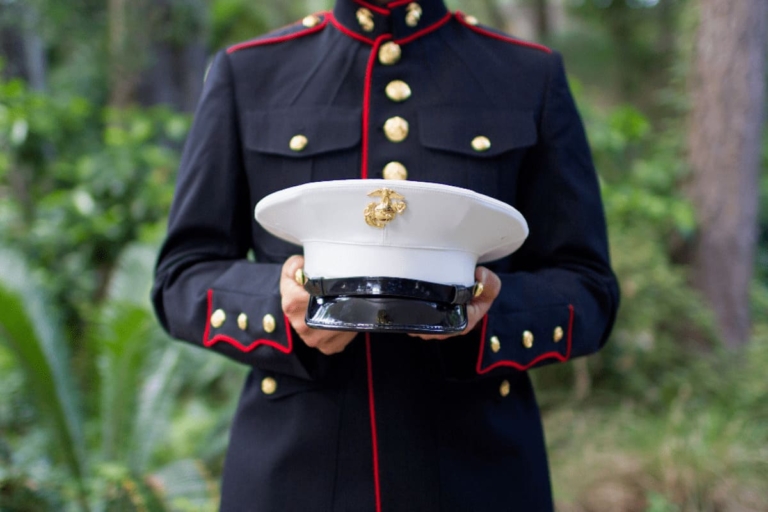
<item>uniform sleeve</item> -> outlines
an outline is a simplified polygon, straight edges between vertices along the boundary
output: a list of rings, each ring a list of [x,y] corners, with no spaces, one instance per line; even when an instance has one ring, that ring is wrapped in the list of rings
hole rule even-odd
[[[619,295],[617,282],[610,266],[605,222],[598,182],[583,127],[570,92],[560,56],[554,53],[550,58],[551,70],[539,126],[539,140],[523,162],[516,205],[529,223],[530,234],[523,246],[499,272],[503,289],[482,324],[480,346],[476,367],[477,375],[499,370],[523,370],[592,353],[601,348],[608,337],[618,309]]]
[[[236,104],[227,54],[222,52],[216,56],[208,74],[198,109],[182,155],[175,197],[169,218],[168,233],[158,259],[152,296],[156,313],[161,323],[171,336],[222,354],[243,363],[267,370],[307,378],[312,353],[294,334],[282,312],[279,284],[281,265],[256,263],[246,260],[251,245],[252,213],[246,177],[243,170]]]

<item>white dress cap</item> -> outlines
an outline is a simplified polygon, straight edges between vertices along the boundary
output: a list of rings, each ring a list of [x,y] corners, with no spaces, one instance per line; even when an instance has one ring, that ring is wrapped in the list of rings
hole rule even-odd
[[[499,259],[512,253],[522,245],[528,234],[528,226],[523,216],[513,207],[496,199],[462,188],[439,184],[409,181],[367,180],[342,180],[311,183],[282,190],[265,197],[255,207],[255,219],[271,234],[304,248],[305,263],[304,270],[309,277],[327,279],[368,276],[402,278],[449,285],[471,286],[474,282],[474,270],[477,264]]]

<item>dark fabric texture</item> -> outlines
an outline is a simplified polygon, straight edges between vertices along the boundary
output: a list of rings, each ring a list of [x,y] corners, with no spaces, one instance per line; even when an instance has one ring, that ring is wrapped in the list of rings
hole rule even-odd
[[[215,56],[183,155],[166,239],[159,256],[152,298],[159,320],[171,335],[251,366],[233,424],[224,477],[221,509],[228,512],[376,511],[371,410],[375,413],[381,510],[385,512],[548,511],[553,509],[541,418],[526,370],[598,351],[608,337],[618,306],[618,287],[610,266],[599,186],[582,125],[570,93],[559,54],[505,38],[448,13],[441,0],[419,0],[423,14],[415,28],[405,22],[408,2],[393,2],[391,9],[371,8],[375,30],[366,33],[358,22],[359,0],[338,0],[333,13],[321,13],[316,26],[293,25]],[[380,178],[386,163],[400,161],[407,169],[409,179],[465,187],[506,202],[521,211],[529,223],[530,236],[521,249],[509,257],[486,265],[501,277],[503,288],[483,324],[466,336],[428,342],[400,334],[373,334],[367,344],[361,333],[342,354],[327,357],[305,346],[283,319],[278,282],[282,263],[301,249],[267,234],[253,219],[255,203],[272,192],[311,181],[360,178],[364,165],[370,178]],[[401,59],[385,66],[372,51],[376,40],[400,42]],[[403,142],[389,142],[382,127],[394,115],[408,120],[410,132]],[[384,90],[393,79],[407,82],[413,94],[401,103],[389,99]],[[487,136],[492,146],[479,153],[471,143],[476,136]],[[302,151],[291,150],[289,141],[299,133],[309,141]],[[273,394],[263,393],[261,383],[268,376],[277,384]],[[274,328],[261,319],[272,314]],[[245,330],[237,321],[247,314]],[[367,162],[361,162],[367,140]]]

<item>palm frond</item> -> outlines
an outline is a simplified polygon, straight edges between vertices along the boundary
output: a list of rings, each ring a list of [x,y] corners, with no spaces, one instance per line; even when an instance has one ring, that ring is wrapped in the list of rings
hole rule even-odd
[[[83,480],[87,472],[83,431],[83,417],[80,405],[80,394],[73,381],[70,366],[70,356],[56,309],[48,303],[45,292],[19,256],[7,250],[0,250],[0,336],[0,340],[6,343],[17,356],[32,398],[35,402],[39,413],[50,427],[50,432],[55,445],[83,492]]]

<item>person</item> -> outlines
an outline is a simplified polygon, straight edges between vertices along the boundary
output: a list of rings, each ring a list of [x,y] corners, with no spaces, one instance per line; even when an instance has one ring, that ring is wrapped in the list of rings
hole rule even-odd
[[[221,511],[549,511],[553,505],[542,423],[527,370],[595,352],[607,341],[620,297],[609,260],[606,231],[598,183],[582,125],[567,84],[561,56],[544,46],[519,40],[478,24],[476,18],[448,10],[442,0],[391,1],[337,0],[332,11],[311,15],[296,24],[218,52],[211,66],[182,158],[167,234],[157,264],[153,300],[159,320],[171,335],[238,361],[251,367],[233,423],[223,476]],[[307,328],[304,317],[308,299],[300,278],[304,262],[299,248],[269,234],[253,219],[256,202],[275,191],[308,182],[368,178],[401,179],[446,184],[473,190],[516,207],[528,221],[530,236],[515,254],[475,269],[484,291],[467,305],[468,328],[457,336],[360,333]]]

